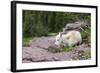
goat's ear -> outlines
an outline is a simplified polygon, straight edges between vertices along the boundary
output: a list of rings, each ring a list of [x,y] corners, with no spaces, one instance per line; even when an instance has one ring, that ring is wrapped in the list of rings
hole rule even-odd
[[[60,31],[59,34],[60,36]]]
[[[60,32],[59,31],[59,36],[62,37],[62,33]]]

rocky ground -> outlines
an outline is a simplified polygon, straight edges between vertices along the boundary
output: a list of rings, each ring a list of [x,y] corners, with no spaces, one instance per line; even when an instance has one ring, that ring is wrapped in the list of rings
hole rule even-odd
[[[56,46],[54,45],[55,39],[55,37],[41,37],[39,38],[33,38],[33,39],[29,46],[23,46],[22,51],[23,52],[22,55],[22,62],[24,63],[37,62],[52,61],[62,61],[77,60],[83,60],[90,59],[90,53],[91,49],[90,51],[90,46],[84,43],[81,44],[74,47],[72,51],[66,52],[55,52],[55,53],[48,50],[50,46]]]

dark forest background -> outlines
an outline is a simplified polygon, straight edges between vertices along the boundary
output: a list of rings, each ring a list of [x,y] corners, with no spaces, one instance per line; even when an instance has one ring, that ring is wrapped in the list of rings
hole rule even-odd
[[[27,10],[23,10],[23,37],[36,37],[45,36],[49,36],[50,34],[59,33],[57,32],[62,31],[62,28],[65,27],[66,24],[69,23],[73,23],[77,21],[85,21],[89,23],[90,21],[90,14],[88,13],[79,13],[65,12],[58,12],[44,11],[39,11]]]

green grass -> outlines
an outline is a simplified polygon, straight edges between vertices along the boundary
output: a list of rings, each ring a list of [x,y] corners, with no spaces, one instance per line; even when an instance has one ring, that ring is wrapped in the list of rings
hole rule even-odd
[[[84,56],[88,59],[89,58],[91,58],[91,50],[87,50],[84,52]]]
[[[58,34],[56,33],[49,33],[46,35],[50,36],[54,36]]]
[[[64,52],[68,52],[73,50],[74,47],[64,47],[63,50]]]
[[[82,39],[86,41],[84,42],[86,42],[90,43],[91,39],[90,41],[91,37],[90,39],[91,35],[91,31],[90,27],[84,28],[84,31],[81,32]]]
[[[73,50],[75,48],[73,47],[63,47],[59,48],[49,47],[48,51],[55,53],[60,52],[69,52]]]
[[[23,46],[29,46],[32,40],[32,37],[24,37],[23,40]]]

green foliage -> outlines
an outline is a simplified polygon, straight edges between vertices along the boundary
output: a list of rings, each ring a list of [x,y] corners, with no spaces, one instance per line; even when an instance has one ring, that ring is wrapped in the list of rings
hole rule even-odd
[[[91,58],[91,51],[85,51],[84,55],[85,55],[86,58]]]
[[[91,58],[91,51],[90,50],[86,50],[83,55],[86,59]]]
[[[30,46],[30,44],[32,41],[32,37],[24,37],[22,43],[23,41],[23,46]]]
[[[91,30],[90,26],[88,27],[82,28],[85,30],[81,32],[81,34],[83,41],[90,43],[91,37]]]
[[[61,47],[57,48],[53,47],[49,47],[48,51],[55,53],[62,52],[69,52],[73,50],[75,48],[73,47]]]
[[[33,36],[39,36],[37,37],[42,36],[47,36],[48,32],[48,29],[41,25],[41,24],[37,24],[40,25],[34,28],[36,29],[35,32],[34,31]]]
[[[68,23],[72,23],[76,21],[82,20],[86,20],[86,21],[90,22],[90,14],[86,13],[79,13],[65,12],[60,12],[46,11],[37,11],[27,10],[23,10],[23,37],[33,37],[44,36],[48,36],[48,33],[59,33],[57,32],[62,31],[62,28],[65,27],[66,24]]]
[[[54,36],[58,34],[56,33],[49,33],[46,35],[50,36]]]
[[[63,50],[64,52],[68,52],[73,50],[75,48],[73,47],[64,47]]]
[[[84,60],[92,58],[91,57],[91,51],[88,47],[87,50],[85,50],[79,53],[78,58],[76,59]]]

